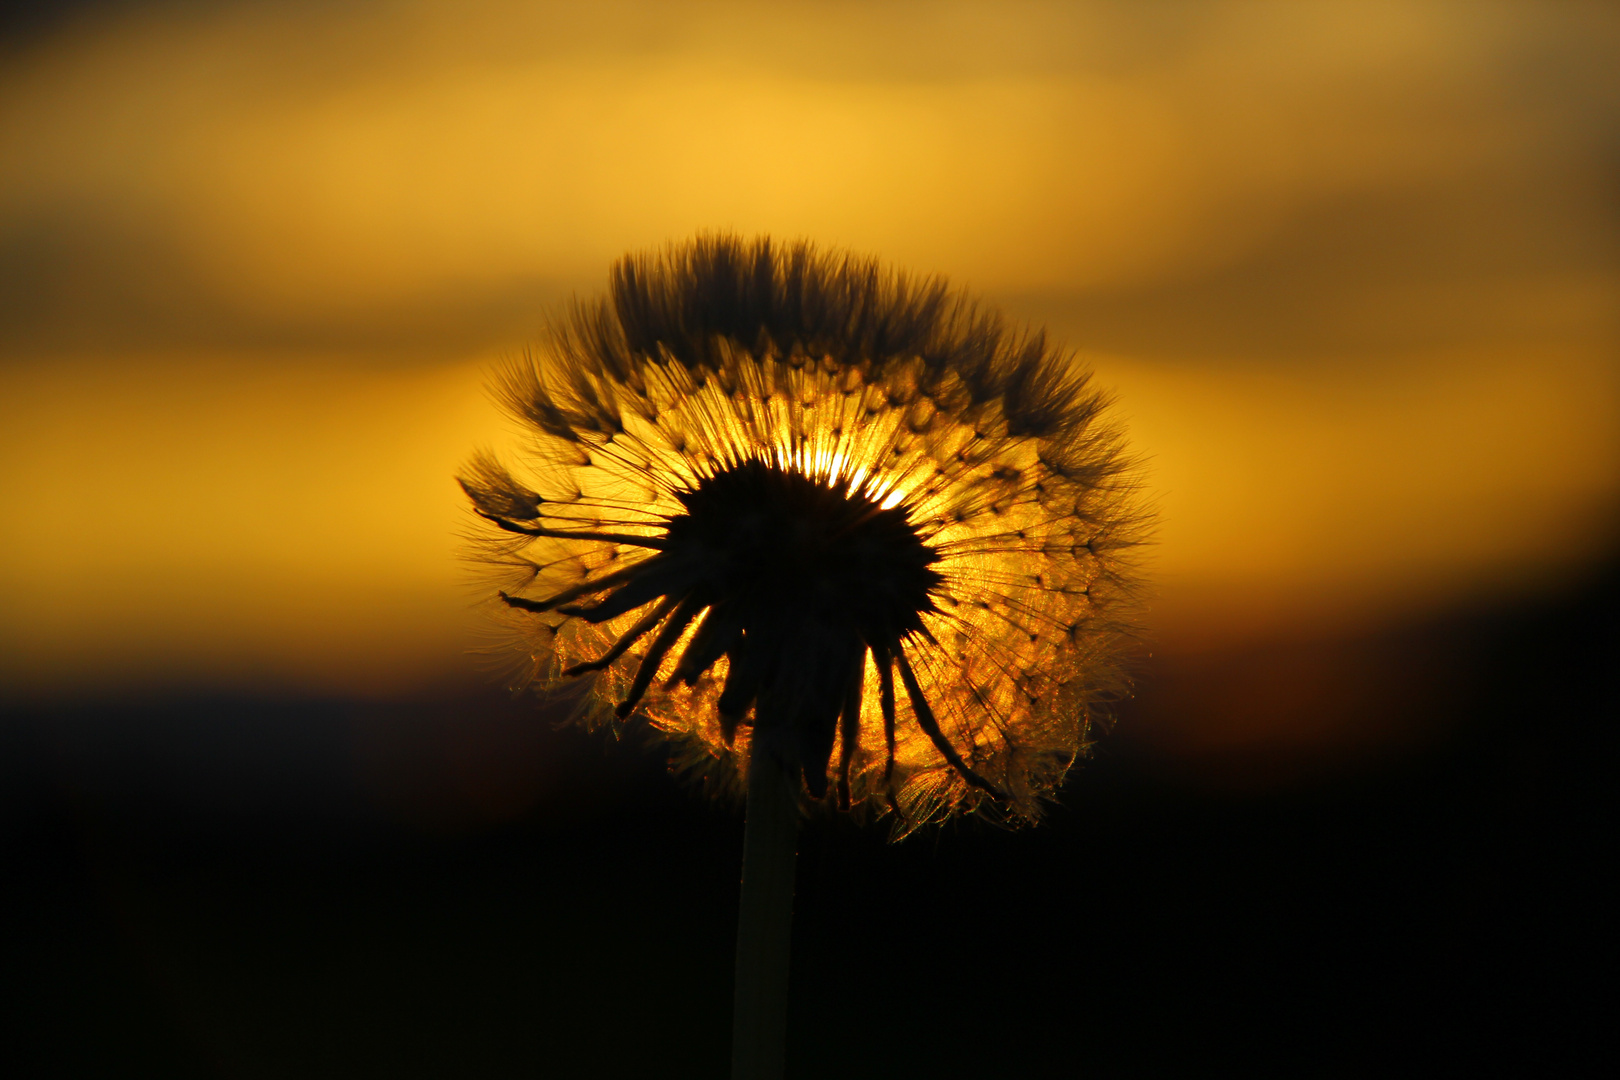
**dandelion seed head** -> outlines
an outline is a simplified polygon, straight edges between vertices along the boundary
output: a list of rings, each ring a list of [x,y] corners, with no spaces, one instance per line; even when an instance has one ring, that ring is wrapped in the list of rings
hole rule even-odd
[[[1121,652],[1131,636],[1135,574],[1130,554],[1143,538],[1130,463],[1103,396],[1068,355],[934,278],[912,278],[860,257],[718,235],[617,263],[608,297],[579,304],[552,328],[545,348],[502,369],[495,392],[532,438],[521,478],[490,456],[474,457],[459,479],[489,529],[480,556],[505,576],[501,598],[524,634],[531,678],[545,688],[576,677],[594,680],[588,722],[612,724],[636,714],[682,746],[686,764],[718,776],[758,751],[773,753],[803,779],[806,794],[856,810],[895,811],[898,833],[965,809],[1032,821],[1088,743],[1108,704],[1127,691]]]

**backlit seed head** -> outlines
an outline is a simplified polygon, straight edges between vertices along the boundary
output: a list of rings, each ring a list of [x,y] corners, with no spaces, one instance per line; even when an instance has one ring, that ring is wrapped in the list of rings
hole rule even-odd
[[[982,809],[1013,820],[1033,820],[1087,744],[1104,707],[1128,689],[1120,664],[1134,606],[1131,552],[1144,536],[1127,457],[1086,374],[1041,335],[1009,332],[998,315],[934,279],[912,279],[860,258],[722,236],[619,262],[608,298],[577,305],[541,352],[503,370],[496,390],[534,437],[522,480],[488,455],[473,459],[459,479],[491,531],[480,556],[511,575],[499,597],[522,627],[530,677],[547,687],[572,678],[593,679],[593,723],[641,715],[684,747],[686,762],[719,776],[751,753],[770,752],[801,776],[807,796],[896,812],[897,833],[959,810]]]

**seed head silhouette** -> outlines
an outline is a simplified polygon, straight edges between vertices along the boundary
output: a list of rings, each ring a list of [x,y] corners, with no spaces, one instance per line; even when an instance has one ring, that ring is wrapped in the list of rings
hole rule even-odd
[[[511,576],[499,596],[521,627],[530,676],[547,686],[579,677],[595,679],[589,721],[611,723],[636,713],[684,747],[688,762],[741,766],[746,754],[771,753],[810,797],[895,815],[896,832],[974,808],[1013,822],[1034,820],[1127,683],[1120,662],[1135,605],[1132,554],[1145,530],[1121,436],[1087,374],[1039,333],[1011,332],[998,314],[934,278],[911,278],[868,259],[791,244],[716,235],[617,263],[608,297],[577,305],[552,327],[547,347],[500,372],[496,394],[533,438],[532,459],[521,479],[487,453],[474,458],[458,479],[490,530],[480,557]]]

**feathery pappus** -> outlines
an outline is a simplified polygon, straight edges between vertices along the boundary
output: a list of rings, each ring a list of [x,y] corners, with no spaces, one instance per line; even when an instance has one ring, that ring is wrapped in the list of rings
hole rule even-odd
[[[553,325],[547,348],[501,371],[495,392],[532,438],[532,456],[521,476],[483,453],[458,478],[489,530],[478,556],[510,577],[498,597],[520,626],[531,677],[545,686],[592,677],[593,723],[638,714],[689,750],[690,762],[740,766],[749,753],[773,753],[813,798],[897,812],[896,832],[970,808],[1029,822],[1087,745],[1104,708],[1128,689],[1121,662],[1135,604],[1132,552],[1145,530],[1122,437],[1087,374],[1040,333],[1010,332],[999,315],[935,278],[913,278],[863,258],[794,244],[714,236],[619,261],[608,293]]]

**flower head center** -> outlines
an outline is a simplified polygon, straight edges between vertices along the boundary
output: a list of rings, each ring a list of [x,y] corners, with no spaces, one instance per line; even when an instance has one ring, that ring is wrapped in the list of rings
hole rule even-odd
[[[739,605],[742,625],[749,634],[795,634],[811,623],[853,633],[867,643],[891,640],[921,628],[920,614],[933,609],[930,593],[942,579],[932,567],[940,558],[920,537],[902,507],[886,507],[845,481],[824,481],[755,460],[744,462],[702,478],[694,487],[676,496],[686,510],[668,523],[666,555],[694,577],[692,583],[716,599]]]

